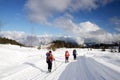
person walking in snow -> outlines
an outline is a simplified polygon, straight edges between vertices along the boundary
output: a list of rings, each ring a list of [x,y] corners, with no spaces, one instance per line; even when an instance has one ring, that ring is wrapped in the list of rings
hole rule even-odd
[[[66,51],[65,54],[65,63],[69,62],[68,59],[69,61],[69,57],[70,55],[68,51]]]
[[[46,53],[46,61],[48,65],[48,71],[51,72],[52,68],[52,61],[55,60],[54,55],[53,57],[52,51],[48,51],[50,52]]]
[[[77,52],[75,48],[73,51],[73,56],[74,60],[76,60],[77,54]]]

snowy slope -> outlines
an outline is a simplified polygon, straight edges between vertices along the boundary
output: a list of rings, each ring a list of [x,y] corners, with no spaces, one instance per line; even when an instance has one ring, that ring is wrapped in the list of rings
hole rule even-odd
[[[64,49],[66,48],[59,49],[54,52],[53,53],[55,57],[56,60],[53,63],[53,68],[51,73],[48,73],[47,68],[45,52],[46,54],[47,50],[45,49],[38,50],[34,48],[29,48],[21,47],[13,45],[0,45],[0,80],[120,80],[120,54],[118,53],[111,53],[107,51],[105,52],[100,51],[102,50],[95,50],[89,51],[86,49],[77,49],[78,55],[77,60],[73,60],[72,51],[73,49]],[[69,63],[65,63],[64,60],[64,52],[67,50],[70,52],[70,56]]]

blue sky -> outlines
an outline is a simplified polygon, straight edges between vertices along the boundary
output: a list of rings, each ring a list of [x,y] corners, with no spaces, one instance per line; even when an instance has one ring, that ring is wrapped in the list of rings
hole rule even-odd
[[[44,34],[44,33],[56,35],[61,34],[65,35],[64,34],[68,35],[71,33],[77,34],[74,29],[74,31],[73,32],[72,28],[81,27],[86,27],[88,30],[88,27],[83,25],[89,24],[85,22],[89,22],[91,27],[92,24],[95,24],[100,29],[110,33],[115,33],[119,34],[120,32],[120,1],[118,0],[100,0],[103,2],[101,2],[97,0],[62,0],[64,1],[58,0],[0,0],[0,23],[3,25],[1,26],[3,31],[21,31],[27,33],[25,34],[30,34],[32,30],[31,30],[33,26],[34,28],[33,32],[36,34]],[[85,23],[80,26],[79,27],[79,23],[81,25],[81,23]],[[93,31],[95,31],[94,29],[93,27]],[[86,30],[86,34],[88,33]],[[67,32],[66,30],[67,28]]]
[[[111,25],[110,19],[116,16],[117,17],[120,19],[120,9],[119,11],[120,7],[120,1],[114,1],[116,2],[112,2],[104,6],[102,6],[97,9],[93,10],[89,12],[85,11],[76,13],[75,16],[77,20],[76,21],[78,22],[83,21],[87,21],[88,20],[95,23],[104,29],[109,32],[116,32],[114,29],[115,25]],[[82,15],[82,20],[81,18]]]

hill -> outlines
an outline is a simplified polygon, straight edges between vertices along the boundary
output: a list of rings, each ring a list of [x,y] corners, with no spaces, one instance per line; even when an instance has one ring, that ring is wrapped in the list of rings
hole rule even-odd
[[[74,42],[65,41],[61,40],[55,40],[55,42],[54,40],[48,48],[54,50],[57,48],[80,48],[84,46],[78,44]]]
[[[5,38],[0,37],[0,44],[11,44],[15,45],[24,46],[24,45],[16,41],[11,39]]]

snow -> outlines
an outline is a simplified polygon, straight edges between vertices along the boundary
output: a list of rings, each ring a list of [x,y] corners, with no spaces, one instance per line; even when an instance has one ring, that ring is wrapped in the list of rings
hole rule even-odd
[[[104,52],[98,49],[93,49],[92,51],[88,51],[88,49],[80,49],[78,48],[76,49],[78,54],[77,60],[73,60],[73,58],[72,54],[73,48],[69,49],[64,48],[58,49],[55,51],[53,51],[53,55],[55,56],[55,61],[53,61],[53,68],[51,73],[48,73],[47,68],[46,58],[45,54],[49,51],[46,49],[41,49],[39,50],[35,48],[20,47],[15,45],[7,45],[9,44],[4,45],[0,44],[0,80],[120,80],[120,53],[112,53],[108,50]],[[64,57],[64,53],[67,49],[70,53],[69,63],[65,63]]]

